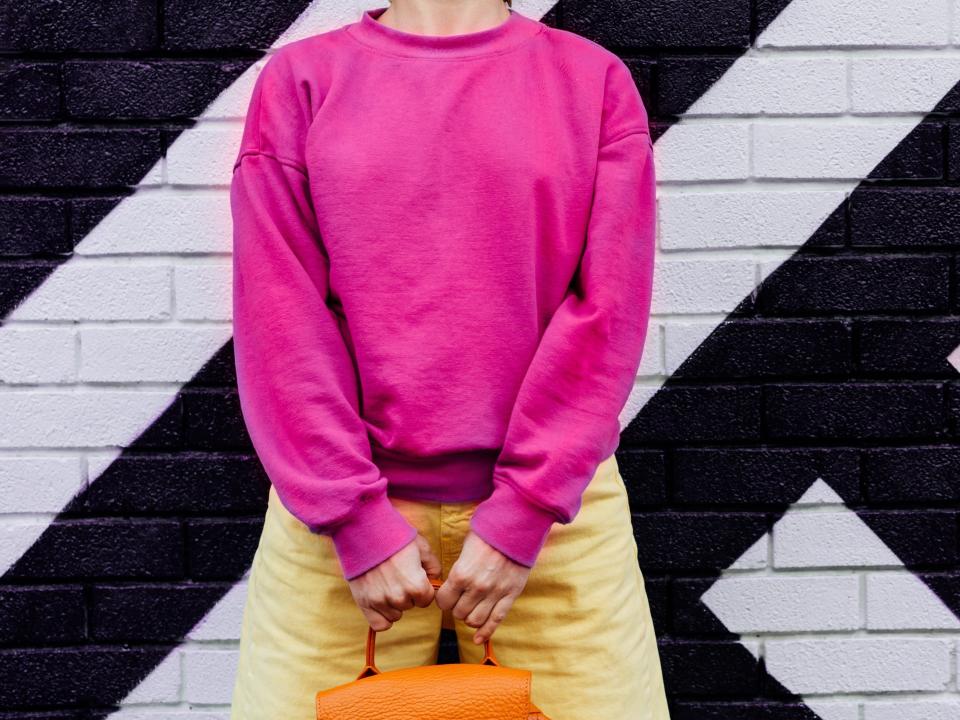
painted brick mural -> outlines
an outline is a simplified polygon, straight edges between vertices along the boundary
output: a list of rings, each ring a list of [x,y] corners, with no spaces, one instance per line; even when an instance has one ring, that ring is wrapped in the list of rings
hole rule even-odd
[[[654,122],[659,182],[659,238],[651,328],[636,387],[622,415],[621,469],[630,490],[634,524],[675,720],[957,720],[960,716],[960,289],[960,0],[639,0],[612,2],[514,0],[515,10],[598,41],[628,61]],[[244,429],[236,395],[230,327],[229,172],[254,79],[271,47],[348,22],[378,3],[208,0],[5,0],[0,6],[0,681],[0,719],[102,718],[227,720],[247,572],[259,535],[269,485]],[[452,636],[445,636],[441,661],[457,661]]]

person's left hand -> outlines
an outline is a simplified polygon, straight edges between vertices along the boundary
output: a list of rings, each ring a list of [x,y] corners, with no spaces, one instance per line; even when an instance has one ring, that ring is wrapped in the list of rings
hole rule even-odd
[[[461,553],[451,568],[446,579],[437,590],[435,596],[436,603],[443,610],[451,609],[454,617],[472,627],[480,628],[473,637],[474,644],[480,644],[490,637],[499,624],[504,620],[509,609],[525,587],[531,568],[517,563],[486,542],[470,529],[466,535]]]

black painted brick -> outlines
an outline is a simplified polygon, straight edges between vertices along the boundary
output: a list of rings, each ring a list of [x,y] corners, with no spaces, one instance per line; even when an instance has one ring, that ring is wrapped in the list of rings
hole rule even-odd
[[[950,428],[951,435],[956,438],[960,438],[960,384],[953,382],[947,384],[947,410],[949,418]]]
[[[160,156],[160,137],[157,131],[149,129],[12,129],[0,130],[0,144],[5,150],[0,156],[0,188],[62,188],[69,187],[102,188],[137,184]]]
[[[736,58],[726,56],[697,56],[667,56],[660,58],[658,65],[657,106],[659,113],[666,115],[681,115],[711,86],[728,70]]]
[[[868,373],[918,375],[926,377],[956,377],[958,370],[945,359],[960,343],[960,319],[954,318],[934,319],[857,320],[854,325],[858,351],[858,364],[861,370]]]
[[[67,202],[57,198],[25,197],[0,197],[0,255],[5,257],[54,254],[63,255],[71,253],[73,245],[69,238],[68,223]]]
[[[944,385],[936,383],[876,383],[778,385],[767,388],[765,393],[764,422],[768,436],[772,438],[859,440],[917,438],[933,438],[943,433],[946,423],[943,408]]]
[[[757,307],[762,313],[771,315],[844,313],[857,314],[884,312],[944,311],[948,307],[950,260],[947,256],[918,255],[912,256],[825,257],[795,257],[775,270],[758,288]]]
[[[21,262],[0,264],[0,316],[4,315],[18,305],[42,280],[48,276],[57,265],[54,261],[25,261]]]
[[[180,641],[230,589],[230,584],[185,583],[181,584],[95,585],[90,590],[89,636],[93,640],[101,643]]]
[[[38,120],[55,118],[59,111],[60,83],[58,67],[54,63],[44,62],[8,61],[0,63],[0,120]]]
[[[657,512],[633,513],[633,523],[640,565],[644,572],[658,573],[679,570],[693,570],[700,571],[725,569],[767,530],[767,519],[761,512]]]
[[[870,510],[858,512],[860,517],[908,567],[934,568],[955,566],[958,561],[958,541],[957,512],[949,510]]]
[[[624,449],[617,452],[617,460],[621,475],[627,488],[629,502],[632,509],[662,505],[666,498],[665,469],[664,455],[661,451]]]
[[[872,506],[881,503],[933,504],[960,501],[960,447],[952,445],[900,448],[871,448],[863,451],[863,481],[866,495]]]
[[[124,455],[116,459],[110,466],[83,495],[77,509],[90,515],[123,513],[196,515],[205,513],[226,514],[262,513],[265,509],[269,484],[260,462],[255,456],[231,456],[197,453],[184,453],[175,455]]]
[[[671,584],[671,625],[674,635],[686,637],[705,636],[730,637],[730,632],[709,608],[701,601],[701,597],[715,582],[715,578],[675,578]]]
[[[41,536],[7,573],[7,578],[45,578],[68,579],[113,578],[175,578],[183,576],[183,545],[180,523],[176,521],[156,520],[92,519],[70,520],[58,519],[49,525]]]
[[[163,49],[173,51],[193,51],[245,49],[265,49],[271,46],[279,35],[286,30],[309,4],[309,0],[208,0],[200,4],[192,0],[159,0],[163,8]]]
[[[128,684],[132,675],[147,676],[169,653],[170,648],[159,646],[137,648],[100,646],[76,648],[18,649],[0,650],[0,706],[9,709],[39,705],[48,706],[105,705],[120,701],[132,689]]]
[[[669,441],[685,442],[758,439],[760,430],[761,392],[759,387],[737,386],[668,386],[660,389],[622,433],[621,437],[625,445],[637,443]]]
[[[947,129],[943,123],[923,122],[912,130],[867,176],[872,179],[893,180],[944,180],[946,163],[944,149],[946,145]]]
[[[240,578],[249,567],[257,547],[263,525],[263,516],[252,520],[235,519],[225,520],[192,520],[186,522],[188,570],[191,579],[214,579],[235,580]]]
[[[794,502],[820,477],[851,503],[859,500],[858,471],[859,467],[857,451],[852,449],[751,448],[735,449],[691,448],[672,451],[670,466],[671,501],[677,504],[729,506],[768,506],[779,507]]]
[[[753,697],[760,688],[758,664],[749,651],[737,642],[709,641],[694,642],[665,641],[660,643],[660,656],[665,680],[673,695],[678,698],[702,696],[725,697]]]
[[[117,60],[109,61],[67,61],[64,71],[64,93],[66,110],[69,117],[89,119],[158,119],[191,118],[199,116],[224,87],[228,86],[248,67],[247,63],[212,61],[135,61]]]
[[[5,0],[0,12],[0,51],[32,51],[58,53],[121,53],[155,49],[157,44],[157,0],[73,0],[66,2],[59,0]]]
[[[78,642],[84,639],[86,621],[83,588],[79,586],[50,585],[46,586],[0,586],[0,645],[55,644]]]
[[[618,0],[602,3],[591,0],[563,0],[562,26],[608,47],[627,48],[690,48],[711,47],[746,48],[750,41],[750,0]]]
[[[867,247],[956,247],[960,246],[960,188],[898,188],[864,190],[853,193],[850,200],[851,245]]]
[[[203,389],[191,388],[182,392],[184,419],[185,441],[188,447],[197,449],[224,450],[252,450],[252,445],[241,412],[237,389]]]
[[[671,714],[671,720],[823,720],[803,702],[783,703],[757,701],[755,702],[682,702],[677,704],[676,711]]]
[[[723,322],[712,333],[684,362],[675,375],[684,379],[735,378],[755,378],[841,376],[849,374],[853,369],[852,331],[848,322],[835,320],[732,319]]]

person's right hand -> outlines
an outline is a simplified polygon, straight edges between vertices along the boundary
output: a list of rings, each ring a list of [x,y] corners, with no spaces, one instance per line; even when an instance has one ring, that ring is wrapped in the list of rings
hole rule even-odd
[[[426,607],[434,600],[435,590],[429,581],[430,577],[441,578],[441,563],[430,547],[429,541],[419,532],[414,540],[379,564],[348,582],[355,601],[373,629],[377,631],[387,630],[402,616],[402,612],[415,606]]]

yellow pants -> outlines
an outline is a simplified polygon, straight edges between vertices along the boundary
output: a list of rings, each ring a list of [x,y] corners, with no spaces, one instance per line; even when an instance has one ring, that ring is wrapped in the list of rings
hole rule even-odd
[[[532,699],[551,720],[665,720],[669,718],[654,630],[631,524],[626,490],[614,455],[602,463],[586,489],[580,511],[570,524],[554,523],[524,589],[490,639],[500,664],[532,670]],[[230,720],[315,720],[314,698],[316,691],[354,680],[362,668],[368,623],[353,600],[328,536],[313,534],[286,510],[271,487],[263,532],[253,561],[242,623],[239,659]],[[474,630],[434,604],[424,608],[411,608],[388,630],[378,633],[376,661],[381,671],[436,663],[441,626],[456,629],[461,662],[479,663],[484,646],[472,643]],[[459,555],[476,502],[436,503],[390,498],[396,507],[429,541],[442,563],[444,579]]]

